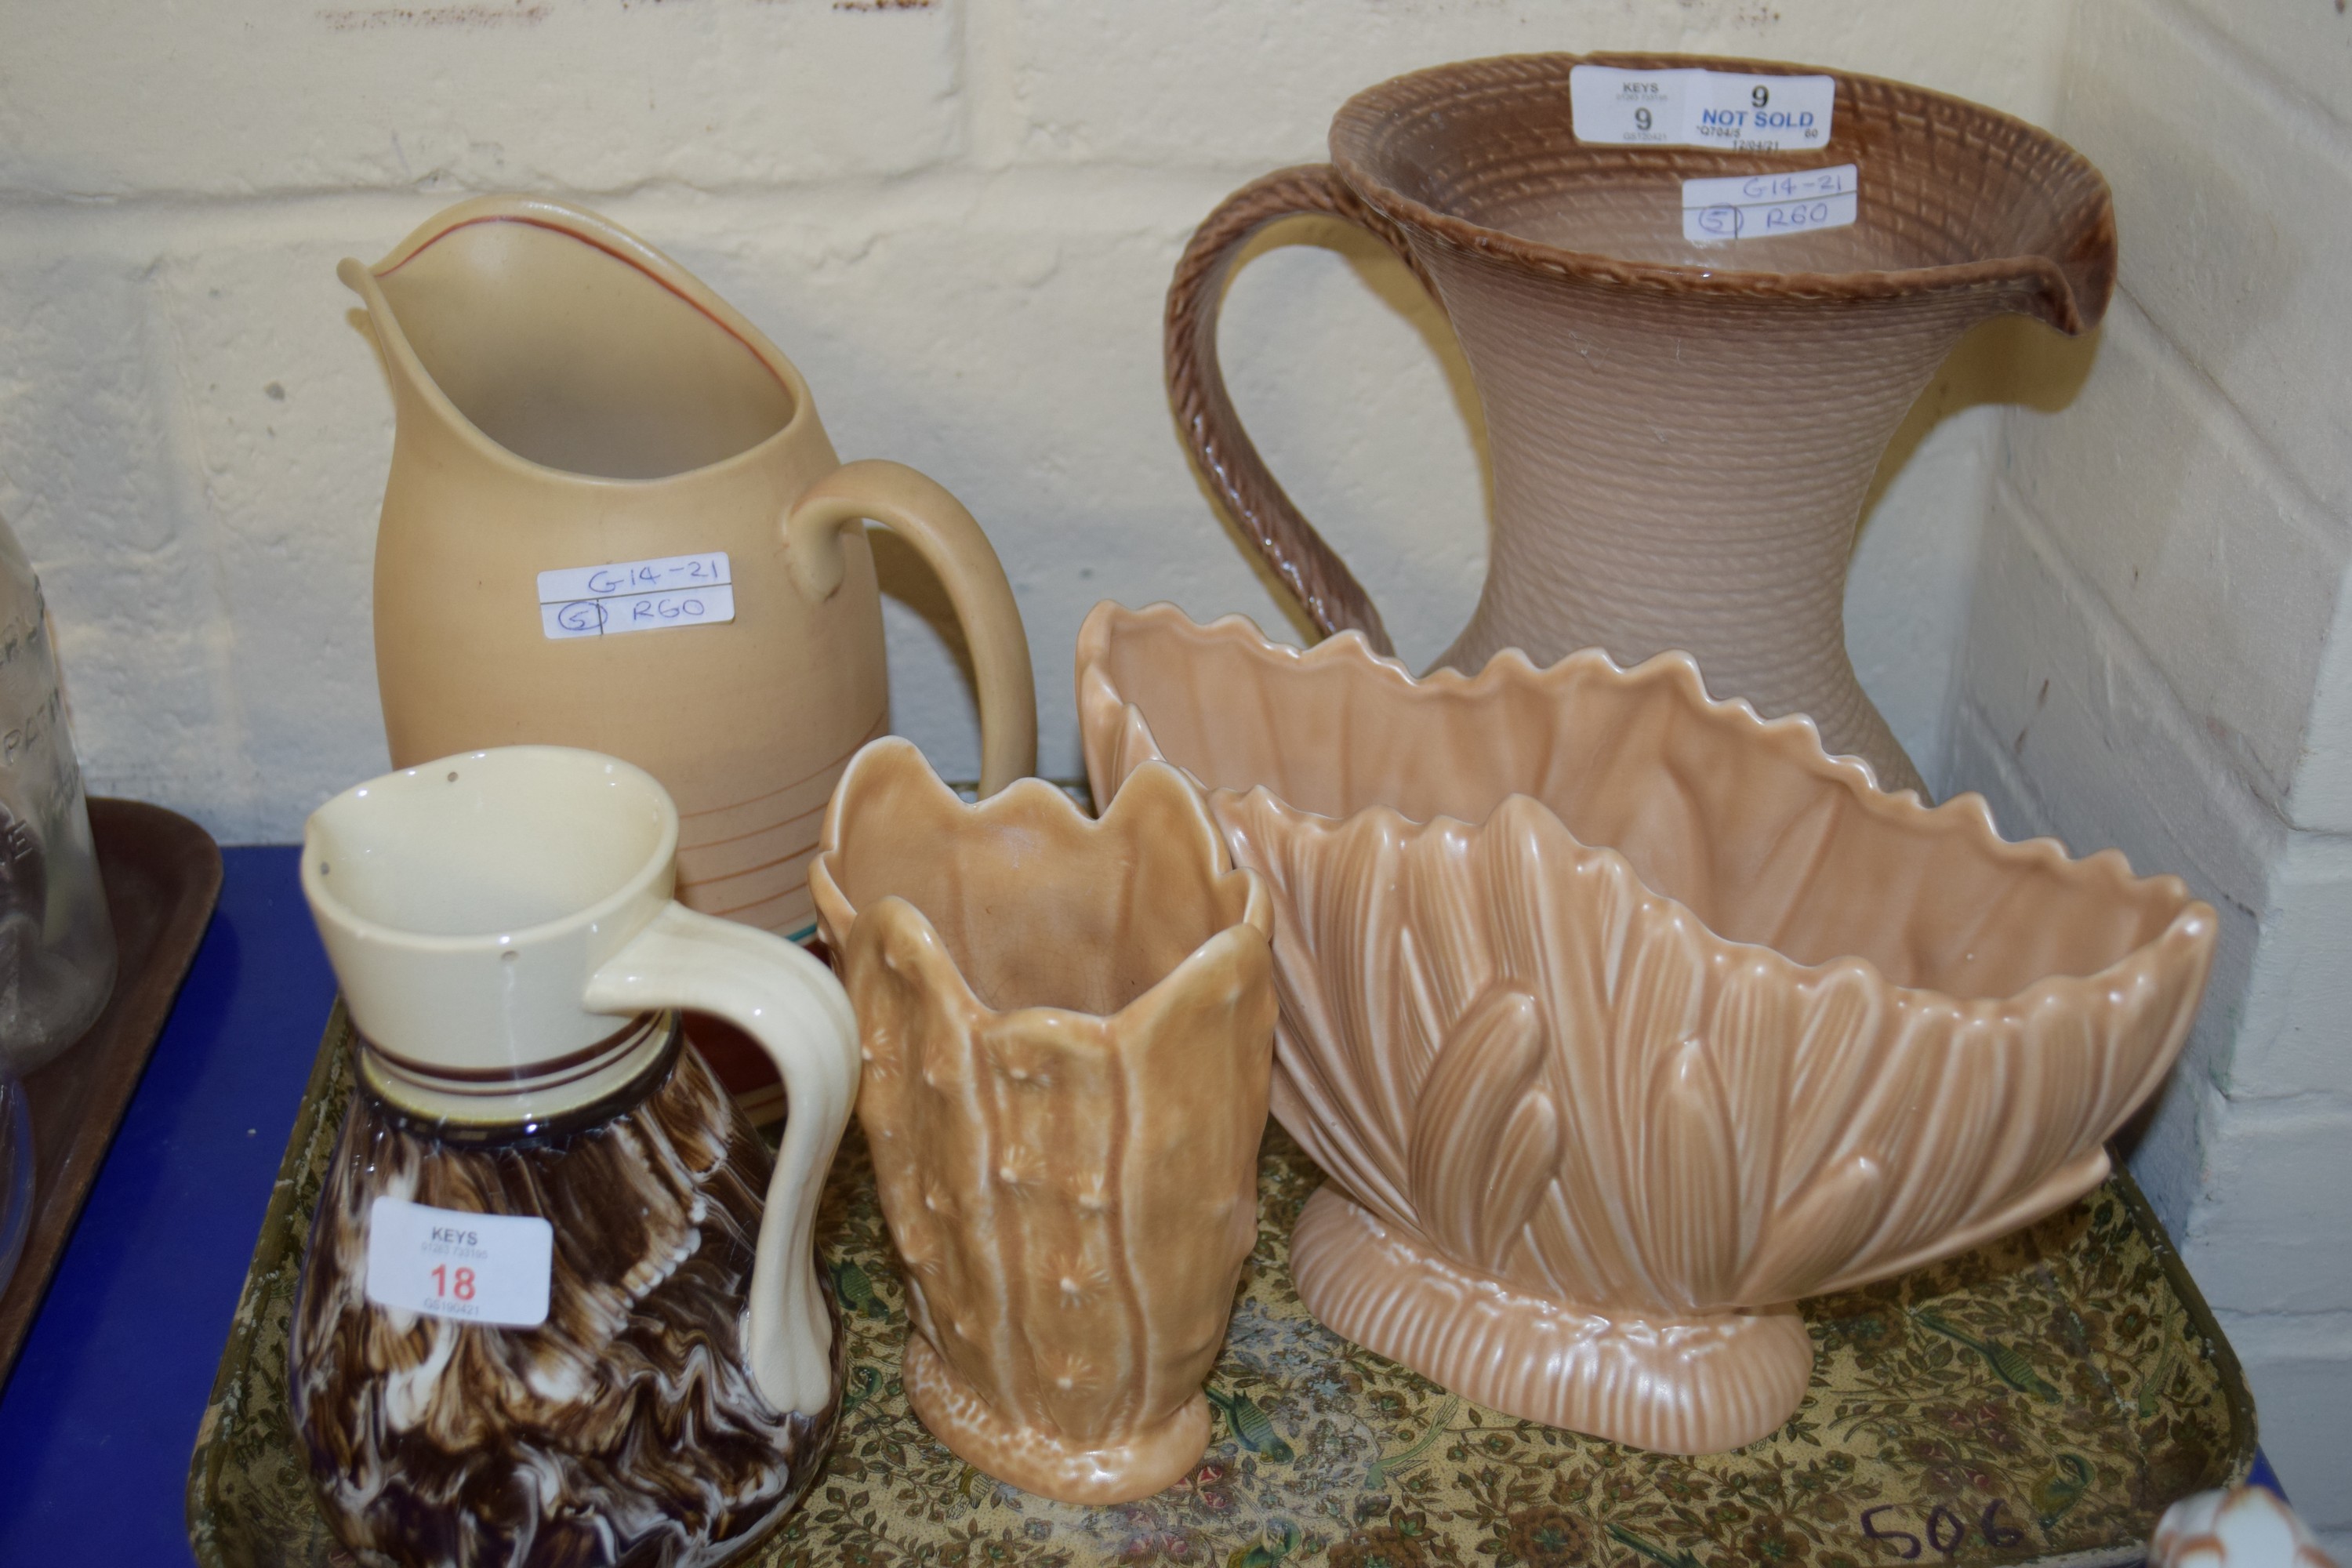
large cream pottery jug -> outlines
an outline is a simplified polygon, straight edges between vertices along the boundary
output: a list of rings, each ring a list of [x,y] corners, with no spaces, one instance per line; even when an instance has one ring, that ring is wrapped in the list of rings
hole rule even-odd
[[[747,321],[673,261],[596,215],[544,199],[498,195],[460,203],[424,225],[373,268],[346,259],[339,274],[365,301],[394,392],[398,423],[375,559],[374,631],[379,681],[393,764],[401,768],[461,751],[532,742],[588,748],[636,763],[662,782],[679,807],[678,898],[691,908],[800,938],[814,929],[805,875],[834,783],[856,749],[889,727],[883,633],[866,519],[890,525],[921,553],[945,584],[974,654],[983,733],[983,794],[1032,770],[1035,731],[1034,685],[1019,615],[1003,570],[971,515],[938,484],[895,462],[839,463],[794,366]],[[663,562],[621,587],[648,591],[569,610],[603,635],[564,635],[562,595],[590,592],[576,576],[543,605],[541,573]]]

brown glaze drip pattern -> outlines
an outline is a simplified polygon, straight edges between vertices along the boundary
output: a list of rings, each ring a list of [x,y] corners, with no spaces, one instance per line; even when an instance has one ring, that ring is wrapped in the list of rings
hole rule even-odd
[[[679,1047],[669,1070],[641,1103],[570,1137],[460,1148],[415,1129],[363,1089],[353,1092],[314,1222],[289,1333],[289,1403],[324,1511],[338,1536],[368,1563],[705,1565],[725,1562],[768,1533],[805,1491],[832,1442],[835,1405],[821,1419],[774,1411],[755,1388],[741,1345],[743,1310],[772,1158],[697,1055]],[[556,1241],[548,1321],[537,1329],[488,1328],[378,1308],[364,1299],[368,1207],[385,1194],[454,1210],[548,1217]],[[844,1343],[829,1285],[837,1403]]]

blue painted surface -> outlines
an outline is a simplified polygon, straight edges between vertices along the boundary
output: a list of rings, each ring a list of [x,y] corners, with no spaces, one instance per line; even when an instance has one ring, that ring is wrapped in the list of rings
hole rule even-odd
[[[333,981],[299,890],[294,847],[228,849],[219,907],[0,1402],[0,1564],[173,1564],[191,1562],[182,1515],[188,1459],[288,1136],[333,996]]]
[[[188,1460],[286,1142],[334,994],[333,981],[299,890],[294,847],[227,849],[219,908],[0,1403],[0,1564],[167,1564],[190,1563],[182,1508]],[[2267,1461],[2258,1457],[2253,1479],[2278,1489]]]

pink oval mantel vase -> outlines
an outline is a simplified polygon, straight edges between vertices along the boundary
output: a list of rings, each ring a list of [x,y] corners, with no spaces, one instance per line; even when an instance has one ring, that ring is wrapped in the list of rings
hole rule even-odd
[[[1291,1265],[1304,1303],[1333,1330],[1493,1408],[1659,1450],[1704,1453],[1746,1445],[1780,1428],[1805,1396],[1813,1348],[1793,1302],[1904,1272],[2027,1224],[2086,1192],[2108,1173],[2105,1142],[2161,1079],[2187,1036],[2210,967],[2217,921],[2176,877],[2137,877],[2115,850],[2071,859],[2054,840],[2002,841],[1976,795],[1935,807],[1872,788],[1860,764],[1824,753],[1810,721],[1709,700],[1687,655],[1664,654],[1627,670],[1591,649],[1541,670],[1507,652],[1474,678],[1444,669],[1418,681],[1350,632],[1304,652],[1268,642],[1238,616],[1202,628],[1165,605],[1139,613],[1100,605],[1082,627],[1076,664],[1082,730],[1097,799],[1155,757],[1197,779],[1234,859],[1273,890],[1278,1026],[1272,1110],[1329,1176],[1295,1228]]]

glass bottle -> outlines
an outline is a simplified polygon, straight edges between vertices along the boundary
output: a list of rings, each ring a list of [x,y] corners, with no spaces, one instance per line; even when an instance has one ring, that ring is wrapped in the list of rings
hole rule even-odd
[[[80,1037],[100,1011],[112,986],[116,958],[113,932],[98,868],[82,782],[69,732],[49,625],[36,573],[5,521],[0,521],[0,1073],[28,1074]]]

